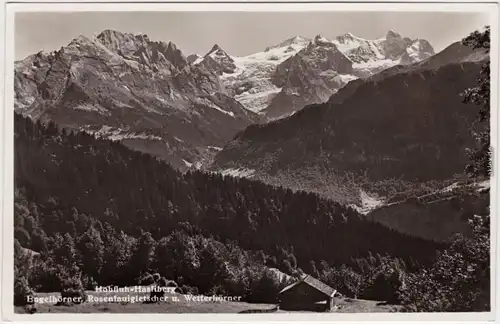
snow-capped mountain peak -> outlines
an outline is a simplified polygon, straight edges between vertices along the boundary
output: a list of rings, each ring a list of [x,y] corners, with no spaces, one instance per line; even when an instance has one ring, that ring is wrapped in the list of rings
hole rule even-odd
[[[346,33],[339,36],[337,36],[333,42],[336,43],[344,44],[357,43],[357,44],[361,41],[366,41],[366,39],[361,38],[351,33]]]
[[[328,39],[321,34],[317,34],[319,35],[316,35],[311,43],[312,45],[321,46],[328,46],[330,47],[334,45],[331,40]]]
[[[222,82],[227,90],[233,93],[235,99],[241,103],[248,109],[255,112],[260,111],[268,106],[269,102],[275,95],[281,91],[281,87],[276,86],[271,80],[279,64],[293,56],[306,47],[311,40],[301,36],[295,36],[277,44],[266,48],[264,52],[259,52],[245,56],[231,56],[226,53],[218,46],[214,46],[203,58],[199,58],[193,61],[193,65],[200,65],[220,75]]]
[[[300,36],[297,36],[290,38],[276,45],[265,48],[265,52],[269,52],[273,49],[285,48],[299,46],[303,46],[307,45],[310,41],[310,39]]]
[[[219,60],[227,60],[233,62],[233,59],[217,44],[215,44],[211,49],[205,56],[206,57],[211,57],[212,59]]]
[[[321,34],[317,34],[314,38],[314,42],[328,42],[329,40]]]
[[[353,40],[356,37],[352,34],[350,33],[346,33],[341,35],[340,35],[335,38],[337,41],[343,43]]]
[[[409,64],[426,58],[434,53],[431,46],[427,42],[405,38],[393,30],[389,30],[384,37],[374,40],[369,40],[347,33],[331,39],[319,34],[311,39],[300,36],[295,36],[268,47],[264,51],[241,57],[228,55],[220,46],[216,45],[202,58],[194,59],[193,64],[204,66],[220,75],[224,87],[241,103],[249,110],[265,113],[270,116],[270,110],[275,110],[276,115],[271,117],[278,117],[282,109],[274,107],[285,105],[293,111],[307,104],[323,101],[353,79],[368,77],[382,70],[398,64]]]
[[[225,54],[227,55],[224,51],[218,44],[214,44],[210,51],[205,55],[210,55],[214,53],[217,53],[218,55]]]
[[[391,29],[387,32],[386,37],[386,39],[390,39],[401,38],[403,37],[398,33]]]

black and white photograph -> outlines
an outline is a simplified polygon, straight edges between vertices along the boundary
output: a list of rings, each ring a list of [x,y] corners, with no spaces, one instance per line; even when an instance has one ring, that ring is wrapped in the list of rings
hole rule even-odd
[[[2,268],[12,276],[3,293],[11,295],[13,313],[26,318],[47,314],[199,314],[222,313],[238,316],[262,316],[271,321],[279,316],[326,316],[330,319],[347,314],[491,313],[494,309],[494,247],[496,235],[493,202],[497,104],[498,78],[498,8],[478,5],[472,10],[429,4],[422,10],[364,4],[324,6],[304,4],[301,11],[283,4],[246,10],[234,4],[221,11],[205,3],[204,9],[176,10],[137,3],[100,10],[98,3],[60,12],[54,4],[50,9],[24,10],[21,3],[11,13],[11,48],[12,61],[6,61],[6,124],[11,124],[4,141],[12,140],[11,175],[3,168],[5,181],[13,188],[11,194],[3,194],[4,243],[13,260]]]

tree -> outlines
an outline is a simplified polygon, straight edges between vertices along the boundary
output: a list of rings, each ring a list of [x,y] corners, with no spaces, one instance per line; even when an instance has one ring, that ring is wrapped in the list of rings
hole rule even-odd
[[[134,275],[138,277],[149,268],[153,260],[154,250],[156,243],[150,232],[146,232],[141,229],[141,234],[136,246],[134,253],[130,261],[130,265],[133,269]]]
[[[197,285],[201,292],[204,293],[208,291],[212,287],[219,285],[229,278],[231,274],[228,268],[228,265],[222,253],[224,246],[219,242],[212,240],[203,240],[203,246],[199,250],[200,267],[197,272],[197,281],[199,281]]]
[[[155,249],[155,253],[153,265],[153,268],[157,269],[158,272],[162,275],[169,275],[169,274],[165,272],[168,266],[172,261],[170,258],[168,242],[168,238],[164,237],[158,241],[158,243]]]
[[[371,273],[368,279],[367,285],[362,294],[363,298],[369,299],[382,300],[392,304],[398,304],[400,301],[399,291],[405,287],[406,283],[406,272],[405,265],[396,258],[386,257],[380,257],[379,265],[371,271]]]
[[[267,263],[266,263],[268,267],[272,268],[276,268],[277,266],[277,258],[275,256],[271,256],[267,259]]]
[[[15,278],[14,289],[14,305],[17,306],[24,306],[28,304],[32,304],[33,303],[32,299],[29,298],[34,296],[33,295],[33,290],[29,287],[28,280],[24,277],[18,277],[20,278]]]
[[[275,303],[279,291],[282,286],[278,279],[277,274],[267,269],[264,269],[257,278],[252,278],[250,295],[248,297],[249,302],[271,303]]]
[[[31,258],[29,254],[22,248],[18,240],[15,238],[14,245],[14,280],[15,278],[14,287],[14,304],[18,306],[23,306],[29,303],[29,296],[33,296],[33,292],[29,285],[28,280],[31,264]]]
[[[29,280],[32,287],[38,292],[51,292],[58,291],[61,287],[61,281],[65,278],[69,276],[65,267],[56,263],[52,257],[51,259],[50,254],[46,253],[41,255],[34,262]]]
[[[406,310],[422,312],[445,312],[490,311],[490,220],[489,216],[476,216],[469,221],[473,232],[472,238],[459,234],[454,239],[450,247],[439,254],[435,263],[430,269],[424,269],[417,273],[408,275],[406,287],[402,291],[402,297]]]
[[[76,250],[74,240],[67,232],[64,236],[57,234],[55,237],[53,253],[56,263],[68,267],[72,267],[76,262]]]
[[[293,269],[291,264],[290,261],[285,259],[286,260],[282,260],[281,265],[279,269],[280,270],[289,275],[293,273]]]
[[[133,281],[135,274],[129,271],[130,260],[132,256],[132,250],[135,245],[135,239],[127,235],[123,232],[117,233],[113,230],[108,229],[106,235],[104,235],[106,249],[104,251],[102,268],[100,277],[102,281],[101,284],[116,284],[120,285],[129,284]]]
[[[14,235],[15,239],[19,241],[21,244],[22,245],[26,246],[30,246],[30,243],[31,239],[29,234],[24,228],[16,227],[14,230]]]
[[[200,261],[197,248],[193,239],[181,231],[175,231],[165,240],[161,240],[161,247],[158,256],[161,256],[159,267],[160,273],[164,274],[168,277],[176,279],[177,277],[182,276],[186,279],[188,284],[196,274],[200,266]]]
[[[29,270],[31,265],[31,259],[28,253],[23,249],[21,245],[16,238],[14,241],[14,278],[26,277],[27,278],[29,274]]]
[[[88,276],[92,278],[97,279],[100,273],[101,268],[103,264],[104,246],[103,241],[100,234],[94,227],[90,227],[85,233],[78,238],[76,246],[79,252],[80,258],[80,267],[84,273]]]
[[[477,87],[466,89],[463,95],[465,103],[471,103],[480,106],[478,117],[476,122],[472,129],[472,131],[476,144],[475,148],[468,150],[467,153],[472,162],[466,167],[466,172],[474,177],[481,176],[489,177],[491,170],[490,128],[490,60],[488,59],[483,65],[478,79],[478,83]],[[475,31],[467,37],[462,40],[463,44],[474,49],[485,49],[489,55],[490,43],[490,27],[486,26],[484,31]]]
[[[46,253],[48,248],[47,245],[47,236],[43,230],[39,228],[36,228],[33,232],[31,236],[31,244],[30,248],[33,250],[37,250],[42,253]]]
[[[309,271],[308,271],[313,277],[318,278],[319,278],[320,274],[318,270],[317,269],[316,264],[314,260],[310,260],[309,265]]]
[[[320,275],[319,278],[326,283],[335,288],[341,293],[348,297],[355,298],[359,297],[361,291],[362,279],[361,275],[357,273],[352,269],[343,265],[339,268],[333,268],[324,270]]]

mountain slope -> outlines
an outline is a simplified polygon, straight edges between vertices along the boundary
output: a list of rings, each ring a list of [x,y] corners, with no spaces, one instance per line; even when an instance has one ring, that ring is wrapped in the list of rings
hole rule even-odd
[[[252,125],[242,132],[217,155],[211,170],[244,170],[254,178],[296,189],[307,189],[345,203],[360,203],[359,188],[364,183],[372,190],[376,182],[397,179],[396,184],[402,181],[417,183],[450,179],[456,173],[462,172],[467,159],[463,150],[472,143],[468,127],[476,117],[476,109],[461,102],[460,92],[474,85],[481,65],[475,60],[466,62],[462,59],[460,63],[445,64],[441,66],[419,63],[406,67],[396,67],[390,72],[385,71],[366,80],[355,80],[341,90],[325,104],[310,106],[288,118],[264,125]],[[431,62],[436,62],[440,59],[438,55]]]
[[[131,147],[163,158],[179,168],[184,169],[199,160],[214,153],[214,149],[223,145],[237,132],[250,124],[258,121],[258,117],[228,95],[216,75],[200,66],[193,66],[173,43],[151,41],[146,35],[135,35],[106,30],[93,39],[81,36],[73,40],[69,45],[49,54],[41,53],[35,54],[16,64],[15,77],[16,111],[38,118],[54,120],[61,125],[91,132],[103,137],[119,140]]]

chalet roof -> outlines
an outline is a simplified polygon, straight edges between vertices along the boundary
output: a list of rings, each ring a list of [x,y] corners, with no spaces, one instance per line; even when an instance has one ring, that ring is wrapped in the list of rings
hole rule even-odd
[[[304,275],[301,279],[290,285],[286,287],[278,293],[280,294],[294,287],[303,282],[329,297],[333,297],[333,296],[336,292],[336,290],[317,279],[309,275]]]

